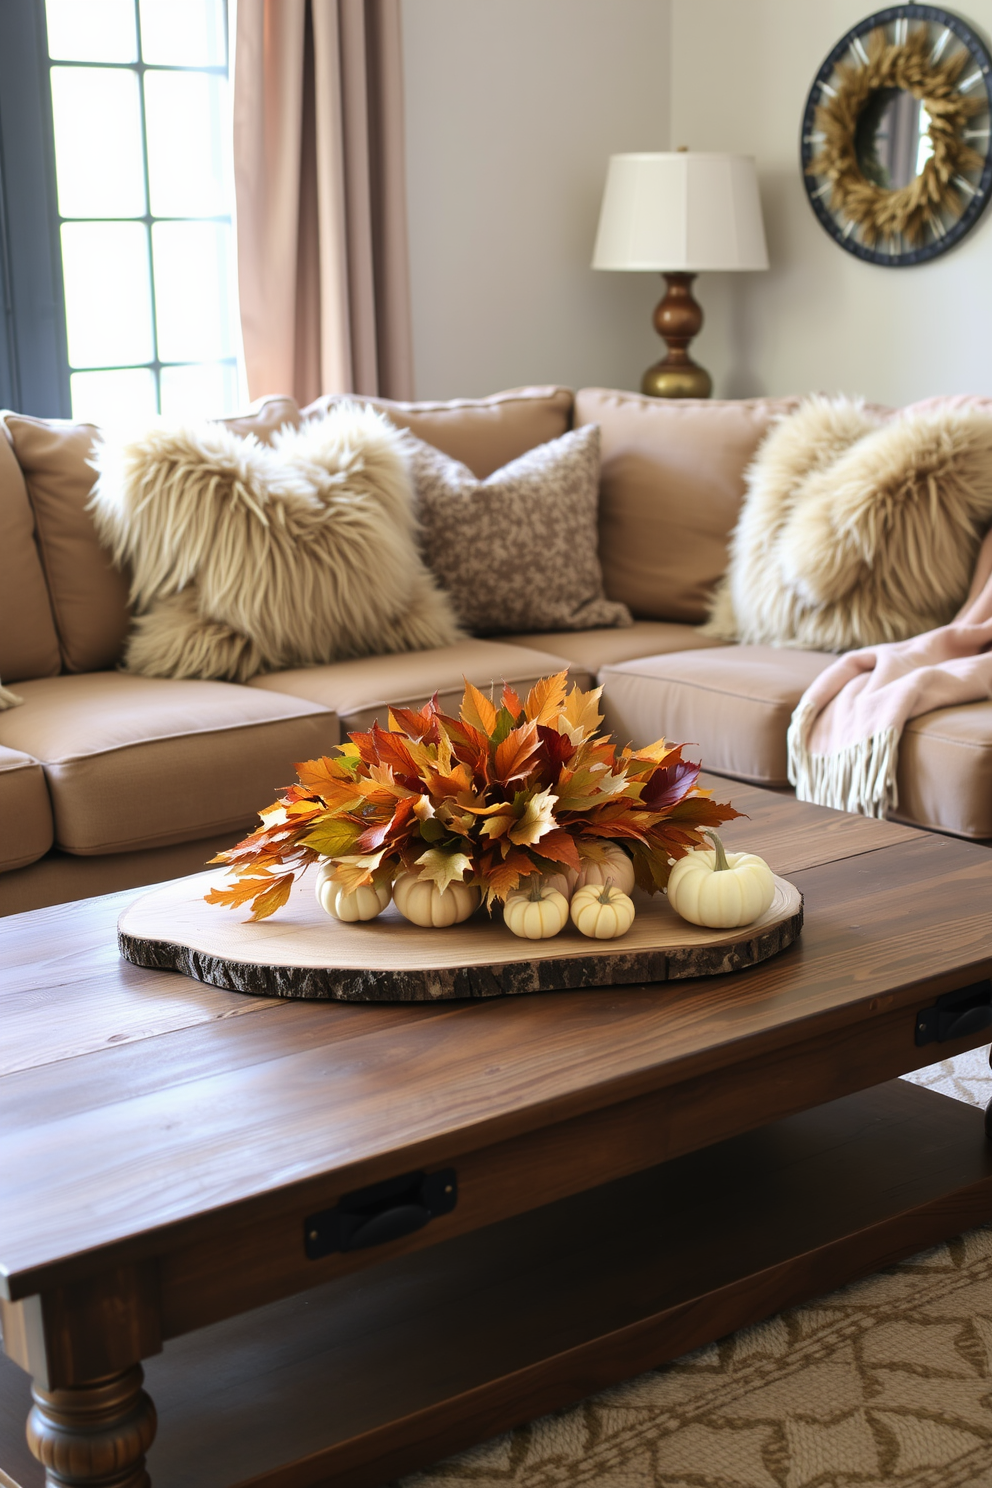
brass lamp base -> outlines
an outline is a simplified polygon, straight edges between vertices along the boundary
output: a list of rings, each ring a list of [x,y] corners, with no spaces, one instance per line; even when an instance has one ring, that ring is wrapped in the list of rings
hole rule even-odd
[[[708,398],[712,392],[712,380],[709,374],[692,360],[688,353],[688,346],[703,325],[703,312],[690,291],[696,274],[681,272],[663,274],[666,284],[666,293],[654,312],[653,324],[665,341],[668,351],[666,357],[647,370],[642,380],[641,391],[648,396],[674,398]]]

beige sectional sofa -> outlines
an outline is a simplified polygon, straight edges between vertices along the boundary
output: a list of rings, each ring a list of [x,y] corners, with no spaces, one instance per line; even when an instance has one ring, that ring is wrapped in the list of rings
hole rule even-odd
[[[249,685],[142,678],[115,670],[128,624],[126,585],[98,544],[89,514],[91,428],[6,414],[0,444],[0,678],[26,701],[0,714],[0,913],[6,914],[191,872],[253,823],[258,808],[292,777],[292,762],[328,751],[347,732],[384,717],[387,704],[419,702],[435,690],[452,707],[467,676],[480,685],[507,680],[518,689],[564,665],[581,684],[602,680],[609,724],[622,738],[692,740],[708,769],[740,779],[785,788],[785,727],[801,691],[831,658],[795,650],[717,645],[699,633],[708,593],[726,564],[726,542],[741,503],[744,470],[773,418],[795,406],[795,399],[665,403],[618,391],[535,388],[447,404],[383,405],[394,420],[486,476],[528,449],[580,425],[597,422],[602,430],[601,555],[607,594],[628,604],[636,618],[628,629],[472,638],[440,650],[376,657],[255,677]],[[924,826],[977,839],[992,838],[992,702],[939,711],[909,725],[900,766],[901,813]],[[232,424],[262,437],[301,414],[290,400],[274,399]]]

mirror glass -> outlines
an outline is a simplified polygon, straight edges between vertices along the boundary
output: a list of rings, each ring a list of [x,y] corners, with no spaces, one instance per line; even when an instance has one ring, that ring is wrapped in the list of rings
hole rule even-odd
[[[906,186],[920,174],[934,150],[929,130],[930,118],[924,103],[909,92],[898,88],[887,88],[873,91],[858,120],[855,139],[855,150],[860,170],[866,179],[885,189],[898,190]]]

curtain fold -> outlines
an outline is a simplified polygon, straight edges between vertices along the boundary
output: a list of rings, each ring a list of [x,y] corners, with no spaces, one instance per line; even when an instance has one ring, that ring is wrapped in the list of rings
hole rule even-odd
[[[400,0],[237,0],[234,43],[233,143],[240,306],[248,386],[251,398],[289,392],[303,405],[324,393],[351,392],[403,399],[413,397],[412,355],[405,185]]]

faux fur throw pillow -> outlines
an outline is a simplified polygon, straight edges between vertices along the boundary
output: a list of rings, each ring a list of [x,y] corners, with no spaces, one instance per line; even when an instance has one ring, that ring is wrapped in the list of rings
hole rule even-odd
[[[481,481],[466,466],[408,434],[425,553],[430,567],[452,598],[461,623],[474,633],[533,632],[619,626],[633,623],[626,605],[606,599],[598,553],[599,427],[591,425],[536,447]]]
[[[125,651],[125,668],[147,675],[244,681],[257,672],[323,663],[374,653],[422,649],[449,644],[460,635],[453,611],[422,562],[403,437],[373,410],[344,403],[320,420],[278,433],[269,446],[217,423],[178,430],[155,429],[123,447],[105,442],[93,459],[100,475],[91,504],[100,535],[120,565],[129,567],[136,620]]]
[[[992,522],[992,413],[978,408],[946,406],[890,417],[850,400],[814,397],[777,425],[764,441],[748,474],[745,503],[732,540],[729,570],[717,591],[704,633],[725,640],[840,651],[907,638],[948,623],[966,597],[981,537]]]

